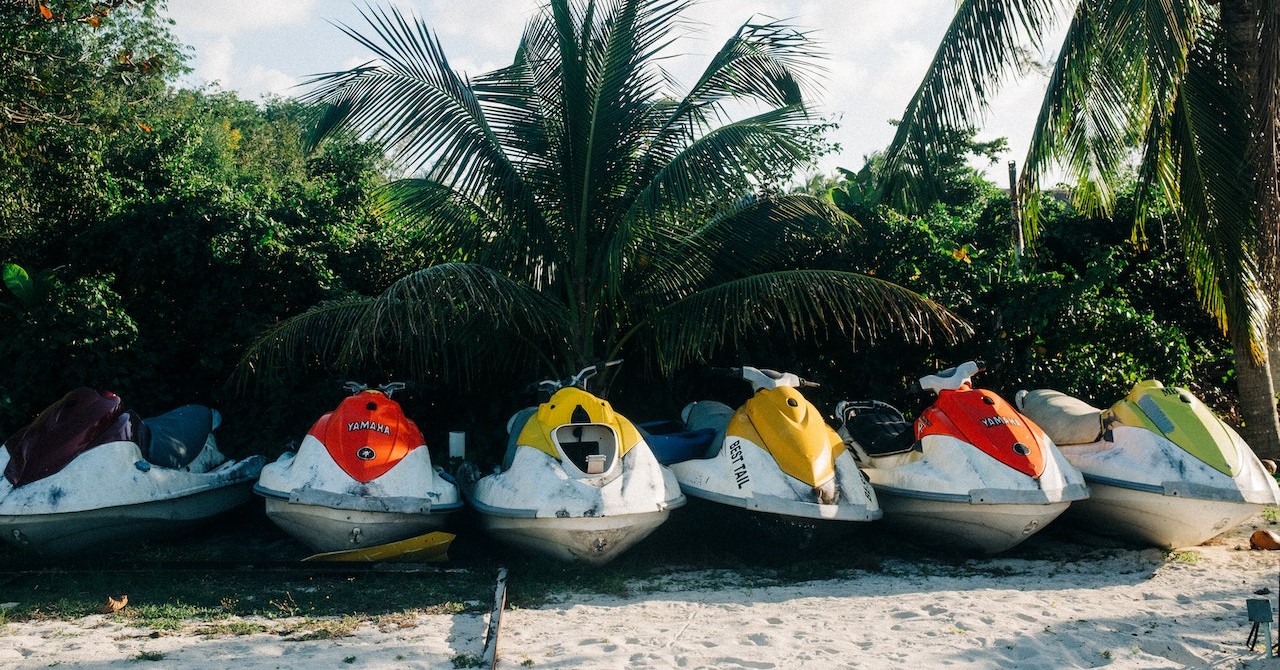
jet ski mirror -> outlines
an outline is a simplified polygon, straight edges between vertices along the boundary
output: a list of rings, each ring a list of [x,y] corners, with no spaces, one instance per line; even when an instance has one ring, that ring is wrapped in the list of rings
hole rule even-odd
[[[395,391],[403,390],[407,386],[405,382],[392,382],[378,386],[378,390],[389,398],[390,398]]]

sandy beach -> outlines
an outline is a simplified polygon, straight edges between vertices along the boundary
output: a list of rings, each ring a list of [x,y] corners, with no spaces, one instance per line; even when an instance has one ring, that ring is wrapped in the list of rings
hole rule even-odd
[[[1248,536],[1256,528],[1271,527],[1260,517],[1206,545],[1176,552],[1092,546],[1035,538],[1036,547],[1013,556],[964,560],[912,559],[907,553],[885,560],[877,571],[851,570],[840,579],[773,585],[728,571],[672,569],[666,576],[630,583],[628,597],[569,594],[536,609],[508,609],[502,620],[498,667],[505,668],[1084,668],[1280,668],[1280,659],[1267,659],[1263,644],[1247,650],[1246,598],[1269,598],[1274,608],[1280,575],[1280,552],[1249,550]],[[208,625],[194,622],[179,632],[132,628],[113,615],[94,615],[71,621],[11,622],[0,628],[0,667],[311,668],[452,668],[480,657],[488,614],[424,614],[406,619],[352,622],[349,636],[316,640],[280,633],[291,627],[279,618],[260,622],[265,631],[249,634],[209,633]]]

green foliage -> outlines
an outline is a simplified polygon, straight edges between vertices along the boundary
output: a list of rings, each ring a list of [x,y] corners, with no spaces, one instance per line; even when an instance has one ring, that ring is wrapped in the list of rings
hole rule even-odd
[[[0,302],[0,350],[13,364],[0,369],[0,436],[11,432],[73,386],[90,385],[117,392],[144,415],[189,401],[233,407],[227,427],[242,449],[263,450],[247,440],[259,434],[302,433],[308,420],[228,396],[222,387],[244,344],[279,317],[352,290],[377,291],[415,264],[422,251],[375,215],[367,195],[382,179],[384,160],[378,148],[342,136],[309,154],[301,141],[309,109],[293,101],[270,101],[261,107],[226,93],[164,90],[164,77],[180,70],[183,55],[152,3],[92,5],[111,10],[96,28],[83,20],[63,20],[75,7],[51,4],[56,19],[14,24],[14,32],[0,31],[0,38],[43,50],[49,62],[77,62],[77,68],[41,71],[49,90],[70,101],[48,116],[0,125],[0,255],[6,284]],[[0,86],[0,106],[38,103],[4,81]],[[0,5],[0,22],[33,10],[25,3]],[[236,419],[265,421],[257,432]],[[25,277],[22,268],[52,268]],[[0,60],[20,57],[0,48]]]
[[[0,396],[0,414],[15,428],[31,416],[33,398],[47,404],[72,388],[83,385],[116,388],[130,384],[145,384],[150,372],[138,358],[135,348],[139,338],[137,325],[120,307],[120,296],[111,287],[114,278],[109,274],[63,279],[54,274],[46,274],[38,299],[24,302],[0,319],[5,334],[0,339],[0,356],[9,363],[4,367]]]
[[[876,161],[859,173],[845,172],[847,181],[832,194],[838,203],[860,213],[863,235],[838,251],[842,262],[911,288],[951,308],[974,327],[975,337],[957,347],[925,351],[913,346],[891,345],[875,349],[879,356],[852,361],[833,350],[828,352],[830,372],[815,372],[821,380],[837,374],[850,381],[854,391],[884,397],[886,379],[905,382],[927,372],[972,358],[984,359],[990,369],[978,383],[1009,394],[1021,388],[1056,388],[1096,404],[1109,405],[1138,381],[1151,378],[1191,388],[1222,411],[1231,411],[1224,385],[1231,366],[1230,351],[1209,317],[1186,307],[1196,299],[1181,259],[1177,228],[1153,217],[1145,247],[1133,244],[1123,217],[1131,217],[1135,201],[1133,181],[1122,194],[1115,219],[1082,215],[1047,194],[1040,205],[1044,218],[1042,239],[1020,265],[1015,261],[1010,240],[1009,199],[972,171],[955,171],[940,192],[958,194],[910,217],[863,196],[875,190]],[[839,368],[858,368],[856,376],[841,375]],[[898,403],[915,403],[899,394]],[[823,352],[805,352],[818,359]]]

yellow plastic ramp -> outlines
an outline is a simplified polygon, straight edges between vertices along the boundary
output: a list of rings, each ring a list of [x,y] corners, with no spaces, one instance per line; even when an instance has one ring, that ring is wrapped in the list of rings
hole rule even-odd
[[[437,531],[407,539],[385,544],[355,549],[321,553],[306,557],[302,561],[359,562],[383,562],[388,561],[411,562],[443,562],[448,560],[447,551],[456,535],[450,533]]]

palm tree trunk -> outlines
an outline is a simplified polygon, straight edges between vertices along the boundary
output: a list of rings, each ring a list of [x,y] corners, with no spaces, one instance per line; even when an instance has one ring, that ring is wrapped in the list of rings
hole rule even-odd
[[[1243,338],[1233,337],[1240,406],[1245,424],[1242,435],[1260,456],[1280,457],[1280,425],[1277,421],[1276,381],[1280,377],[1280,316],[1276,314],[1277,298],[1280,294],[1280,4],[1272,0],[1221,0],[1221,14],[1228,55],[1241,81],[1250,131],[1247,141],[1246,160],[1252,173],[1255,198],[1255,214],[1261,235],[1256,250],[1262,292],[1272,302],[1267,319],[1267,345],[1263,350],[1269,361],[1253,361],[1247,346],[1239,346]]]
[[[1255,364],[1247,348],[1236,348],[1235,360],[1237,388],[1240,400],[1240,410],[1244,423],[1240,434],[1261,458],[1280,458],[1280,421],[1277,414],[1276,395],[1269,366]]]

